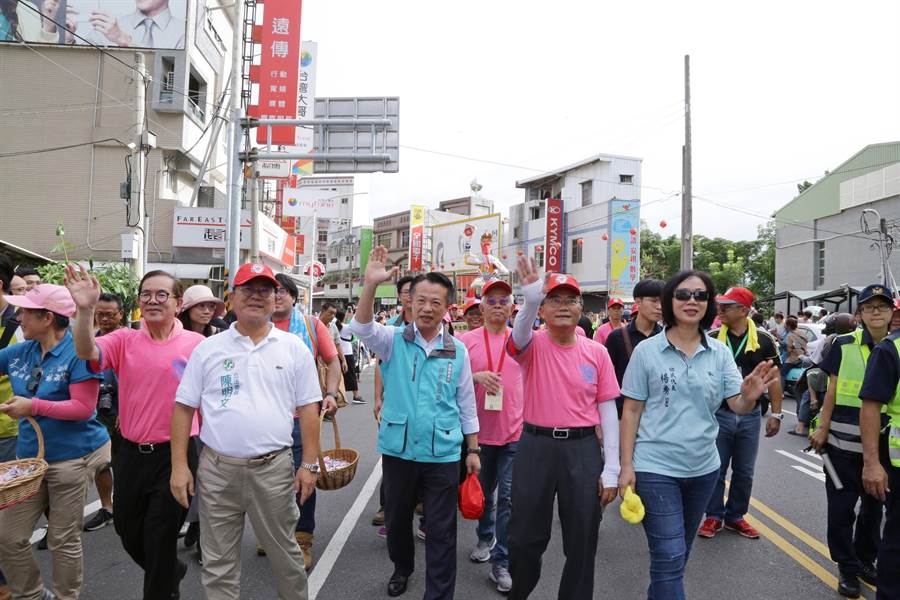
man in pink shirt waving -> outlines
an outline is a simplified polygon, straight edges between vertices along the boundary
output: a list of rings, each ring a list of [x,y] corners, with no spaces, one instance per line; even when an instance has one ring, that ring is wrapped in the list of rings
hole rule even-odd
[[[458,337],[468,349],[475,387],[477,412],[479,420],[482,467],[479,477],[485,496],[485,511],[477,526],[478,541],[469,558],[476,562],[492,562],[490,577],[501,593],[510,591],[511,579],[508,569],[508,554],[507,531],[511,507],[512,465],[523,424],[523,394],[521,373],[518,363],[507,358],[505,349],[511,330],[506,326],[513,306],[512,289],[506,281],[494,278],[483,286],[480,307],[485,324]],[[496,517],[494,513],[494,493],[497,489]]]
[[[507,350],[521,368],[524,392],[524,426],[514,462],[512,489],[512,513],[509,526],[510,570],[512,580],[511,599],[527,599],[539,581],[542,555],[550,539],[555,499],[558,503],[566,560],[561,579],[558,596],[570,600],[590,600],[593,596],[594,566],[602,508],[616,498],[619,472],[618,421],[614,399],[619,395],[619,388],[611,361],[605,347],[575,333],[582,311],[582,300],[578,282],[569,275],[551,273],[542,280],[534,260],[519,257],[518,275],[525,301],[514,323]],[[531,325],[539,310],[547,328],[533,332]],[[597,430],[599,425],[602,432],[602,448]]]
[[[113,462],[114,481],[113,500],[114,525],[125,550],[144,571],[143,600],[179,598],[179,583],[187,572],[187,565],[177,558],[177,537],[188,510],[177,503],[168,487],[171,473],[170,425],[175,406],[175,394],[191,353],[205,337],[185,329],[176,317],[182,304],[182,287],[179,281],[165,271],[150,271],[141,279],[138,295],[142,314],[141,329],[122,328],[101,337],[93,337],[94,312],[101,292],[97,279],[82,268],[67,265],[65,282],[77,307],[77,318],[73,331],[76,352],[96,372],[113,369],[119,381],[119,420],[122,442]],[[196,469],[196,452],[192,443],[188,462],[193,473]],[[190,431],[191,441],[198,434],[199,426],[195,416]]]

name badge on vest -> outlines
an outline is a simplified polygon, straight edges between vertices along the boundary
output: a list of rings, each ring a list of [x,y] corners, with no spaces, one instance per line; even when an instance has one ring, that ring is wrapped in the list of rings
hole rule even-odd
[[[485,410],[490,411],[502,411],[503,399],[503,389],[501,385],[496,394],[494,394],[487,392],[485,396]]]

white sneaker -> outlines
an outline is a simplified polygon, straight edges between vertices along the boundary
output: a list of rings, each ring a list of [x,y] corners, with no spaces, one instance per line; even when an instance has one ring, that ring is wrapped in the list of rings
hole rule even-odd
[[[486,562],[490,559],[491,551],[494,547],[496,543],[496,537],[489,542],[478,541],[476,546],[470,554],[470,559],[475,562],[481,563]]]
[[[512,583],[511,576],[506,568],[498,565],[493,565],[488,579],[497,584],[497,590],[502,593],[508,593],[511,589]]]

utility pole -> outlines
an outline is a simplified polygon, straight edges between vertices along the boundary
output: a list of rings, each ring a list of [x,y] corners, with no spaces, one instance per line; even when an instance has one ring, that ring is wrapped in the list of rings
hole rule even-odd
[[[143,176],[145,171],[144,135],[146,79],[147,75],[143,53],[137,52],[135,56],[135,68],[136,74],[134,78],[135,92],[134,119],[134,136],[133,165],[131,175],[131,192],[130,205],[133,212],[130,216],[133,239],[131,263],[134,274],[139,279],[143,277],[145,270],[145,260],[149,221],[146,217],[144,186]]]
[[[251,199],[251,204],[250,211],[252,220],[250,246],[250,262],[256,263],[260,263],[259,242],[260,227],[259,210],[259,190],[256,167],[256,163],[249,163],[249,168],[251,169],[250,178],[248,182],[248,189]]]
[[[227,213],[225,278],[226,302],[231,289],[231,283],[240,264],[240,241],[242,197],[242,173],[239,155],[242,141],[241,112],[241,96],[243,37],[244,30],[243,17],[244,0],[234,0],[232,55],[230,82],[231,87],[229,117],[227,136]],[[254,222],[257,215],[253,215]]]
[[[685,55],[684,60],[685,92],[685,143],[683,149],[683,184],[681,224],[682,230],[680,269],[685,270],[693,269],[692,216],[692,176],[691,153],[691,120],[690,97],[690,72],[689,55]]]

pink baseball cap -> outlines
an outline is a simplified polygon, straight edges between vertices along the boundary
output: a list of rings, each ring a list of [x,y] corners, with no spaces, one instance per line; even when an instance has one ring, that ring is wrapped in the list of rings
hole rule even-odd
[[[39,310],[46,310],[65,317],[72,317],[76,311],[76,306],[67,287],[50,284],[39,284],[22,296],[7,295],[5,298],[9,304],[23,308]]]

